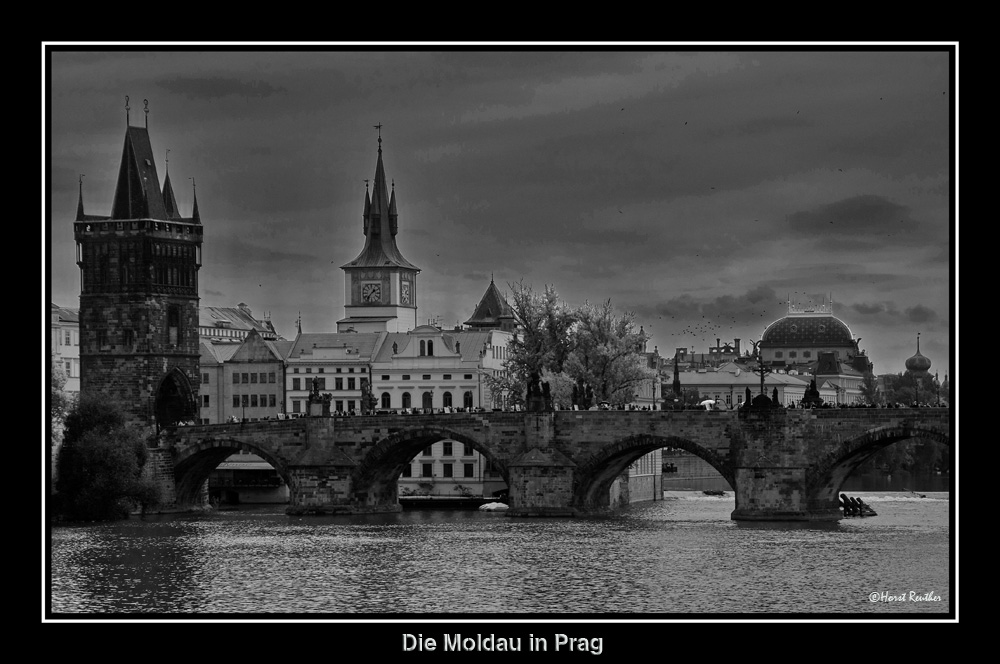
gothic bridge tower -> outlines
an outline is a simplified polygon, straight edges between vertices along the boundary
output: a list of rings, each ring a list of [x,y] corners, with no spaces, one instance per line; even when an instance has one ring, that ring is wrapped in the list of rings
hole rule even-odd
[[[80,322],[81,393],[102,393],[120,403],[134,422],[160,428],[196,418],[199,386],[198,283],[203,232],[195,196],[191,217],[180,217],[168,171],[161,191],[148,131],[148,104],[144,111],[147,115],[145,127],[129,126],[126,96],[126,134],[110,216],[85,215],[81,182],[77,216],[74,226],[77,265],[81,268]]]
[[[390,193],[384,172],[380,132],[379,132],[377,165],[371,193],[366,189],[363,217],[364,247],[356,258],[342,267],[345,273],[345,318],[337,321],[338,333],[352,329],[358,332],[407,332],[417,327],[417,297],[416,276],[421,270],[403,257],[396,244],[398,218],[394,185]]]

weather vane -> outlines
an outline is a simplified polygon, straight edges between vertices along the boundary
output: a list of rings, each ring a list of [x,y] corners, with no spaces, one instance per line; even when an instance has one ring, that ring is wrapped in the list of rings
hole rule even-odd
[[[130,109],[129,102],[129,97],[127,94],[125,97],[125,105],[126,115],[127,127],[129,124],[129,113]]]
[[[148,106],[148,99],[144,99],[144,105],[145,123],[147,130],[148,128],[148,115],[149,111]]]

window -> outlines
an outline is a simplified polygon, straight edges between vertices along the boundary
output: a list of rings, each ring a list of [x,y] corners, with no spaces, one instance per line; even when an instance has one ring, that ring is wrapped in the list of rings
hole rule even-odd
[[[335,373],[340,373],[342,372],[341,368],[336,368]]]
[[[451,374],[444,374],[443,376],[443,380],[451,380],[452,377]]]
[[[348,400],[347,403],[347,407],[348,411],[354,411],[355,409],[355,401],[353,400]]]
[[[411,464],[408,464],[403,468],[402,473],[402,477],[406,477],[407,478],[412,477],[412,469]]]
[[[443,469],[443,476],[448,478],[453,477],[453,463],[442,463]]]
[[[177,345],[181,343],[180,311],[179,307],[175,305],[171,305],[168,309],[168,344]]]
[[[422,375],[422,380],[428,381],[431,380],[431,375],[427,374],[423,374],[425,375]]]
[[[293,400],[292,403],[292,412],[295,413],[300,413],[301,411],[301,402],[298,400]]]
[[[275,372],[270,372],[268,375],[268,382],[272,384],[276,382],[276,376]]]
[[[262,371],[259,375],[259,382],[262,383],[266,383],[267,374],[263,372]]]
[[[242,373],[241,375],[241,379],[242,383],[246,384],[249,383],[249,374],[247,373]]]
[[[301,388],[301,379],[296,377],[292,379],[292,389],[295,390],[300,390]]]
[[[406,409],[411,407],[411,397],[408,392],[404,392],[402,396],[402,408]]]
[[[299,368],[295,367],[297,368],[293,368],[293,373],[299,373]]]
[[[206,407],[206,408],[210,406],[210,395],[202,395],[202,407]]]
[[[473,450],[472,446],[468,444],[464,444],[464,449],[463,456],[472,456],[473,454]]]
[[[381,408],[387,409],[391,408],[391,398],[389,392],[384,392],[381,396]]]
[[[64,367],[67,377],[72,377],[72,366],[71,362],[67,361],[68,362],[64,362]]]
[[[319,378],[317,383],[318,387],[318,389],[323,390],[327,389],[326,388],[326,383],[325,378]]]
[[[789,354],[789,358],[796,358],[797,356],[797,352],[795,351],[790,351]]]
[[[452,394],[449,392],[444,392],[443,397],[443,407],[452,407]]]
[[[402,374],[402,380],[405,381],[409,381],[410,379],[410,375],[408,375],[404,374],[403,376]]]
[[[783,358],[783,352],[781,351],[776,351],[775,354],[775,358]]]
[[[464,374],[464,379],[467,380],[471,380],[473,376],[471,375],[473,374]]]
[[[425,340],[420,340],[419,345],[419,355],[421,356],[425,356],[426,354],[426,344]]]
[[[268,406],[274,408],[272,407],[276,407],[276,397],[274,394],[270,394],[269,396],[268,394]]]
[[[354,373],[354,368],[349,368],[348,371],[348,373]]]
[[[803,357],[807,358],[811,357],[811,351],[804,351],[803,353]]]
[[[71,345],[71,335],[70,330],[65,330],[65,338],[64,345],[68,346]]]
[[[203,373],[201,374],[202,378],[202,384],[208,384],[209,382],[209,374],[207,373]]]
[[[348,390],[354,390],[355,388],[355,379],[353,378],[348,378]]]
[[[470,478],[474,476],[474,463],[464,463],[464,477]]]
[[[366,368],[361,368],[360,371],[360,373],[366,373]]]
[[[240,404],[240,399],[239,395],[233,395],[233,406],[234,408],[238,408]]]
[[[343,378],[339,377],[335,378],[335,390],[343,390]]]
[[[434,355],[433,348],[433,342],[432,340],[428,340],[427,345],[427,352],[428,356],[432,356]]]
[[[255,384],[257,381],[258,376],[257,373],[252,373],[248,376],[250,377],[250,382]]]
[[[343,412],[344,407],[344,403],[343,400],[337,400],[335,403],[335,410],[338,412]]]
[[[245,407],[249,406],[249,395],[245,394],[244,394],[242,395],[241,396],[241,407]]]
[[[389,381],[390,380],[390,376],[388,375],[382,375],[381,378],[381,380],[385,381]]]
[[[251,395],[250,396],[250,406],[253,407],[257,407],[258,405],[258,396],[255,394]]]
[[[239,384],[240,382],[240,374],[235,372],[233,374],[233,384]]]
[[[423,393],[422,398],[422,408],[429,409],[433,408],[433,397],[432,393],[428,391]]]
[[[312,369],[310,368],[306,368],[305,371],[306,374],[310,374],[312,373]]]
[[[322,367],[318,368],[318,373],[324,373],[324,369],[325,368]]]
[[[473,395],[471,391],[466,391],[463,396],[463,402],[465,408],[473,408]]]
[[[453,455],[453,443],[450,441],[444,441],[443,444],[443,456],[449,457]]]
[[[421,464],[421,477],[432,477],[432,464],[428,463],[423,463],[425,464]]]
[[[424,456],[431,456],[432,454],[432,446],[427,446],[429,447],[424,448],[422,452],[423,457]]]

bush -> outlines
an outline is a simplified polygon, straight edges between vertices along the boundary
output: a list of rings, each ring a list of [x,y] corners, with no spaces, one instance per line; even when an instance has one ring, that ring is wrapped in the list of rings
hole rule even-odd
[[[157,503],[159,496],[158,486],[142,474],[148,455],[148,451],[140,433],[129,425],[123,413],[117,406],[101,397],[82,396],[67,416],[64,443],[58,459],[58,472],[56,508],[60,516],[75,520],[109,520],[127,518],[129,512],[137,506],[145,507]]]

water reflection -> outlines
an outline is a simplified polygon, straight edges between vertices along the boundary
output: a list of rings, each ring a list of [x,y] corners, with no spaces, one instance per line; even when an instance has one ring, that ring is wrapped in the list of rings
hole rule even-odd
[[[829,523],[733,522],[729,517],[734,507],[732,495],[717,497],[690,492],[607,515],[575,519],[512,519],[500,513],[451,511],[301,518],[287,516],[277,506],[193,516],[153,517],[116,524],[61,527],[52,531],[52,610],[57,614],[286,614],[400,616],[473,614],[483,616],[538,615],[615,615],[889,613],[887,606],[868,602],[868,592],[880,589],[935,590],[943,602],[892,606],[892,612],[947,613],[949,598],[948,494],[935,494],[925,500],[875,494],[865,496],[866,502],[878,503],[878,517]]]

